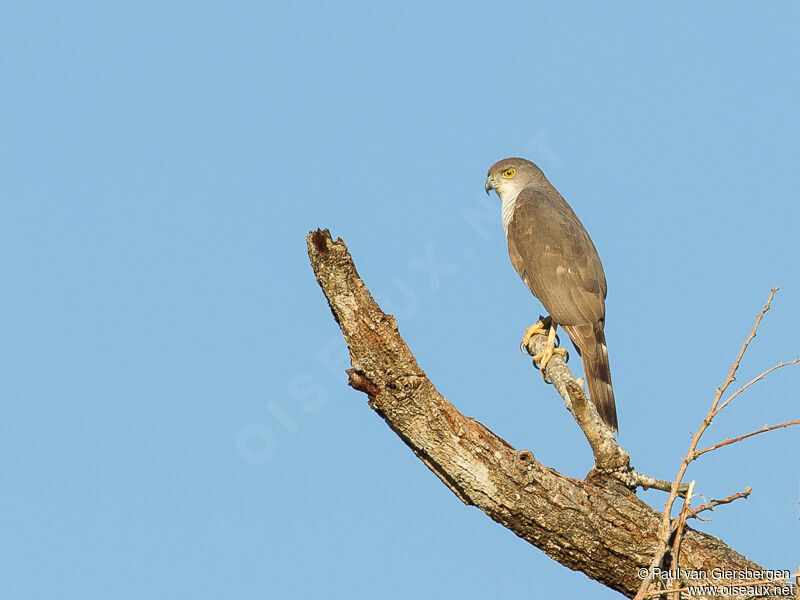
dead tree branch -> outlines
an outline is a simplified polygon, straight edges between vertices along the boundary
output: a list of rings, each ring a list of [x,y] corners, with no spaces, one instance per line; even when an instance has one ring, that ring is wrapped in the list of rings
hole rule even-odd
[[[641,500],[616,478],[595,468],[585,480],[571,479],[541,464],[529,450],[518,450],[476,421],[463,415],[436,390],[399,334],[395,318],[382,312],[359,276],[344,242],[332,240],[327,230],[309,233],[307,243],[312,268],[349,347],[352,368],[348,370],[350,386],[367,394],[369,405],[422,461],[462,502],[477,508],[560,563],[632,598],[642,583],[637,571],[648,564],[661,543],[659,532],[662,516]],[[681,545],[681,568],[706,569],[721,565],[731,569],[762,569],[757,564],[734,551],[720,540],[686,526]],[[590,416],[592,412],[574,381],[567,395],[576,412]],[[671,486],[673,496],[678,497],[678,479]],[[551,367],[548,374],[555,380],[558,376]],[[594,441],[602,449],[605,440]],[[614,450],[610,456],[622,456]]]

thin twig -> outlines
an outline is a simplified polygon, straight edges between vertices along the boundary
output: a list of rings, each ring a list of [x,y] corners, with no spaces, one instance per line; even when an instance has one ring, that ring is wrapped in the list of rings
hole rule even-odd
[[[701,505],[696,508],[689,508],[689,513],[688,518],[696,518],[700,519],[699,513],[707,510],[712,512],[716,506],[727,504],[742,498],[747,499],[752,492],[752,488],[748,486],[743,492],[738,492],[722,499],[712,499],[708,502]]]
[[[780,289],[776,287],[771,289],[767,300],[761,312],[757,316],[754,324],[731,367],[729,372],[724,382],[716,391],[715,397],[709,410],[698,430],[693,436],[688,450],[680,465],[679,470],[670,489],[670,494],[666,502],[658,535],[658,546],[647,571],[652,573],[654,568],[660,565],[666,553],[672,531],[672,524],[671,511],[678,494],[678,488],[689,465],[696,457],[695,450],[702,436],[711,423],[721,399],[728,387],[735,379],[735,375],[748,346],[755,337],[761,321],[770,307],[775,294]],[[640,585],[634,600],[643,600],[651,581],[645,578]]]
[[[794,365],[800,363],[800,357],[788,362],[783,361],[762,373],[735,392],[717,408],[712,416],[716,416],[720,412],[733,400],[739,395],[752,385],[764,378],[774,371],[786,366]]]
[[[758,430],[733,438],[727,439],[714,445],[695,452],[693,456],[693,460],[706,453],[715,450],[724,446],[732,444],[757,435],[778,429],[800,424],[800,419],[798,419],[771,426],[765,426]]]
[[[732,365],[727,377],[723,384],[718,388],[710,413],[716,414],[718,403],[730,384],[735,380],[735,375],[739,367],[741,361],[750,343],[756,336],[757,330],[764,316],[771,306],[771,302],[779,288],[776,287],[771,289],[769,296],[765,305],[761,312],[757,317],[749,335],[743,344],[735,360]]]
[[[682,538],[683,530],[686,520],[687,511],[690,507],[691,500],[696,480],[692,480],[682,506],[681,512],[677,523],[675,536],[672,551],[672,559],[671,570],[678,573],[679,565],[679,560],[680,546]],[[674,600],[680,600],[680,592],[676,591]]]

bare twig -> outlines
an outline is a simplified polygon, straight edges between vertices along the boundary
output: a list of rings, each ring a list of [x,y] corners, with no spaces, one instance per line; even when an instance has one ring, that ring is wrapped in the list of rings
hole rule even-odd
[[[672,508],[678,495],[678,490],[688,466],[695,458],[695,450],[702,436],[710,425],[723,395],[733,381],[742,359],[750,343],[756,336],[757,330],[764,316],[769,309],[775,294],[779,288],[775,287],[771,289],[767,300],[761,312],[757,315],[755,322],[734,361],[724,382],[717,390],[711,406],[697,431],[693,436],[688,450],[680,465],[679,470],[672,484],[669,497],[666,501],[658,536],[658,546],[649,566],[649,572],[662,563],[670,541],[672,530]],[[641,583],[634,600],[642,600],[645,596],[651,581],[645,578]]]
[[[783,367],[793,365],[800,363],[800,357],[799,357],[791,361],[782,361],[778,364],[765,371],[749,382],[736,391],[715,410],[712,417],[717,415],[720,412],[733,400],[752,385],[761,380],[773,372]]]
[[[778,429],[800,424],[800,419],[783,423],[771,426],[765,426],[758,430],[733,438],[727,439],[712,446],[699,450],[694,453],[693,460],[706,453],[731,444],[736,443],[748,438],[764,433]]]
[[[680,548],[684,526],[686,521],[687,511],[690,507],[690,504],[695,484],[695,480],[692,480],[684,500],[680,515],[675,526],[676,531],[671,553],[672,555],[671,570],[678,573]],[[680,600],[680,592],[675,592],[674,600]]]
[[[727,504],[742,498],[747,499],[752,492],[752,488],[748,486],[743,492],[738,492],[722,499],[712,499],[708,502],[701,505],[696,508],[689,508],[689,518],[696,518],[700,519],[699,513],[706,510],[713,511],[716,506]]]
[[[656,489],[661,491],[670,492],[672,483],[673,482],[652,477],[642,474],[632,468],[628,471],[611,473],[619,480],[632,489],[639,487],[643,489]],[[689,487],[687,483],[683,483],[679,486],[678,497],[685,497]]]
[[[710,413],[716,414],[717,405],[730,384],[735,380],[735,375],[739,367],[741,361],[750,343],[756,336],[757,330],[761,321],[766,313],[771,307],[771,302],[779,288],[777,287],[771,289],[771,290],[765,305],[761,312],[757,317],[749,335],[743,344],[734,362],[733,363],[726,379],[717,391]]]

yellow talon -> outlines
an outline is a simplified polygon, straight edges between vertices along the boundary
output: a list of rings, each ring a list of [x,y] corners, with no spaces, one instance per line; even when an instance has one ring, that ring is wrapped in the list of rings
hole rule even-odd
[[[553,323],[551,317],[547,318],[534,324],[525,331],[522,342],[522,348],[527,349],[531,336],[539,334],[548,336],[544,350],[540,353],[533,356],[534,363],[539,363],[539,368],[545,382],[549,382],[545,371],[546,367],[553,355],[559,355],[563,357],[567,355],[567,349],[555,346],[556,332],[557,325]]]
[[[550,318],[538,321],[526,329],[521,342],[521,351],[526,352],[531,338],[535,335],[549,335],[550,323]]]

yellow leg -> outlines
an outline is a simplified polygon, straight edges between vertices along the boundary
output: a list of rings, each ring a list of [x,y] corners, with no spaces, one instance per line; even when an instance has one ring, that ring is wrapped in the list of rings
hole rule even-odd
[[[539,321],[527,329],[524,334],[521,346],[523,351],[527,350],[528,344],[533,335],[547,335],[547,340],[543,352],[533,356],[534,363],[538,363],[544,380],[549,381],[545,372],[546,367],[553,355],[559,355],[563,357],[567,355],[566,349],[555,346],[556,331],[557,325],[553,323],[551,318],[547,317],[546,319]]]

